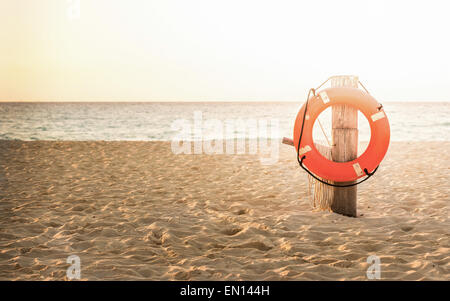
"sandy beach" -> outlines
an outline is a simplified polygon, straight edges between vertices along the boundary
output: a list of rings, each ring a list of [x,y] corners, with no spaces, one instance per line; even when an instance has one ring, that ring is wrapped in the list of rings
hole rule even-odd
[[[295,162],[295,149],[281,144],[279,162],[273,165],[261,165],[258,155],[173,155],[169,142],[36,142],[0,141],[0,280],[66,280],[67,257],[74,254],[81,258],[81,280],[366,280],[367,257],[374,254],[381,259],[381,280],[450,280],[450,169],[450,142],[393,142],[378,172],[368,181],[358,187],[358,219],[311,209],[307,177]]]

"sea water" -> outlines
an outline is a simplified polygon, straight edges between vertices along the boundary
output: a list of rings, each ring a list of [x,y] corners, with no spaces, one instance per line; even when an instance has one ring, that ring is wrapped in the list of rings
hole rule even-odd
[[[214,119],[224,122],[228,120],[267,120],[269,124],[274,119],[278,124],[278,137],[270,138],[292,137],[294,121],[302,103],[286,102],[215,102],[193,103],[180,102],[162,103],[151,102],[133,103],[60,103],[0,103],[0,140],[98,140],[113,141],[124,140],[147,141],[157,140],[170,141],[178,134],[173,125],[176,120],[182,119],[188,122],[193,122],[195,113],[200,111],[204,121]],[[390,102],[382,104],[390,123],[392,141],[450,141],[450,102],[433,103],[429,102]],[[245,128],[235,128],[231,134],[204,129],[209,138],[219,137],[224,139],[237,137],[258,138],[249,136]],[[370,129],[364,117],[359,115],[360,141],[369,141]],[[326,133],[330,131],[330,119],[324,114],[319,117]],[[325,137],[322,132],[315,129],[315,137]]]

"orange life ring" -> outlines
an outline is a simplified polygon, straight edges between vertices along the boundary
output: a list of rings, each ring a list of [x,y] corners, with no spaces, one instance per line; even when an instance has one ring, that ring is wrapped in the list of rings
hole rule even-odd
[[[382,107],[372,96],[357,88],[329,88],[321,91],[309,99],[307,106],[307,110],[299,149],[298,147],[305,109],[305,103],[301,108],[296,118],[294,129],[294,142],[295,146],[299,151],[299,158],[305,157],[303,162],[310,172],[324,179],[341,182],[353,181],[366,175],[364,169],[371,173],[376,169],[386,154],[389,145],[390,137],[390,126],[386,115]],[[346,105],[355,107],[364,114],[370,124],[371,136],[370,142],[367,148],[363,154],[355,160],[347,162],[334,162],[327,159],[318,151],[314,145],[313,138],[313,126],[320,113],[332,105]]]

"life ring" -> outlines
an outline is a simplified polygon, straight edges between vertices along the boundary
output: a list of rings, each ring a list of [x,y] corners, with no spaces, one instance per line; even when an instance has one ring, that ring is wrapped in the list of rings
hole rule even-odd
[[[314,174],[324,179],[339,182],[344,182],[353,181],[366,175],[365,169],[370,173],[376,169],[386,154],[389,145],[390,137],[390,128],[388,119],[382,107],[372,96],[357,88],[340,88],[330,88],[322,90],[308,100],[301,108],[296,118],[294,129],[294,146],[299,150],[298,155],[308,170]],[[348,162],[333,162],[322,156],[315,146],[313,140],[313,126],[320,113],[332,105],[347,105],[355,108],[362,112],[369,122],[371,133],[370,143],[364,153],[356,159]],[[299,149],[298,145],[302,128],[303,123],[303,131]],[[307,108],[304,124],[303,120],[306,104]]]

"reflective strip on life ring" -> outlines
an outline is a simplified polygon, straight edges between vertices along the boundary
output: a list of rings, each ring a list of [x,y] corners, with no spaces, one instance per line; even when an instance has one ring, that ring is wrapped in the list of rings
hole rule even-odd
[[[320,92],[315,96],[310,98],[308,102],[307,113],[305,120],[304,125],[299,154],[300,159],[305,156],[303,163],[310,171],[321,178],[338,182],[342,182],[353,181],[366,175],[364,169],[371,173],[380,164],[386,153],[389,145],[390,137],[390,127],[386,114],[379,104],[372,96],[357,88],[329,88]],[[362,112],[369,122],[371,133],[370,143],[364,153],[355,160],[347,162],[334,162],[329,160],[322,156],[315,146],[313,140],[313,126],[320,113],[329,107],[334,105],[347,105],[355,108]],[[295,122],[294,131],[294,140],[295,148],[298,149],[298,143],[304,115],[305,105],[303,105],[298,114]]]

